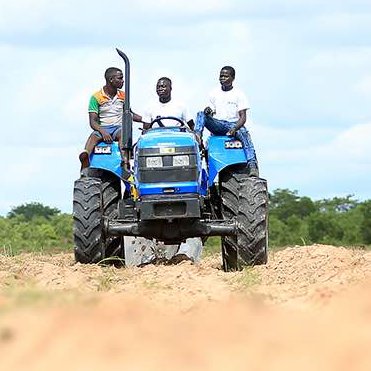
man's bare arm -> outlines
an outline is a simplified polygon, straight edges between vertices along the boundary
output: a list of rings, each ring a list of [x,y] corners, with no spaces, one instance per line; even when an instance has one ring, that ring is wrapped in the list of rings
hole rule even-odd
[[[95,112],[89,112],[89,123],[92,129],[98,131],[102,136],[104,141],[107,142],[112,142],[112,138],[102,127],[99,123],[99,117],[97,113]]]
[[[239,118],[234,128],[230,129],[227,133],[226,135],[230,136],[234,136],[237,131],[246,123],[246,115],[247,109],[243,109],[245,110],[241,110],[237,113],[239,114]]]

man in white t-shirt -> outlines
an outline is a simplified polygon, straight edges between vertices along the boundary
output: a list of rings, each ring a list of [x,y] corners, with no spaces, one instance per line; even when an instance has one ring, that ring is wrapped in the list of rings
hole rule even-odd
[[[180,102],[176,100],[172,99],[171,93],[172,89],[172,83],[170,78],[166,77],[161,77],[157,82],[156,87],[156,91],[159,99],[151,104],[147,109],[143,118],[143,122],[145,122],[144,129],[148,129],[150,122],[159,117],[167,117],[171,116],[180,119],[185,123],[189,124],[193,129],[193,120],[187,121],[187,112],[185,106]],[[163,120],[162,123],[166,126],[170,126],[179,125],[179,121]]]
[[[194,125],[193,120],[187,121],[187,114],[185,106],[181,103],[172,99],[171,93],[172,89],[172,83],[170,78],[166,77],[162,77],[157,81],[156,90],[159,100],[152,103],[146,111],[143,117],[144,129],[148,129],[151,122],[158,117],[175,117],[182,120],[185,124],[186,122],[192,130]],[[202,250],[202,239],[197,237],[198,238],[188,238],[185,242],[181,244],[177,252],[170,261],[170,263],[176,264],[184,260],[191,260],[194,262],[198,262],[200,258]],[[162,123],[166,126],[170,126],[179,125],[179,121],[163,120]]]
[[[206,107],[204,111],[197,114],[195,129],[196,135],[200,142],[204,126],[214,135],[224,135],[233,136],[242,142],[245,152],[250,176],[259,176],[257,161],[253,144],[249,133],[244,126],[246,122],[246,112],[250,109],[248,101],[244,93],[239,89],[233,86],[233,82],[235,78],[235,71],[233,67],[226,66],[221,69],[219,79],[221,87],[213,90],[210,95],[210,106]]]

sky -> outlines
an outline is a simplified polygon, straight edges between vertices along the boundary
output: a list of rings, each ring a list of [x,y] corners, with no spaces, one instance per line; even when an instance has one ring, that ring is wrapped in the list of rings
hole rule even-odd
[[[124,51],[130,59],[131,73],[130,101],[133,111],[142,114],[155,97],[155,85],[158,78],[165,75],[173,80],[173,97],[184,102],[191,117],[205,107],[210,90],[217,86],[220,67],[231,64],[236,70],[235,84],[247,94],[251,106],[247,125],[254,143],[262,176],[268,180],[269,192],[281,188],[297,191],[299,195],[318,199],[351,196],[360,201],[371,199],[371,0],[200,0],[196,2],[188,0],[111,0],[101,1],[65,0],[57,2],[48,0],[0,0],[0,56],[2,156],[0,215],[5,215],[14,207],[31,202],[38,202],[71,213],[73,184],[79,176],[79,155],[90,132],[87,109],[91,94],[104,86],[104,69],[114,66],[124,69],[123,62],[115,51],[116,47]],[[134,134],[139,135],[138,124],[134,124]]]

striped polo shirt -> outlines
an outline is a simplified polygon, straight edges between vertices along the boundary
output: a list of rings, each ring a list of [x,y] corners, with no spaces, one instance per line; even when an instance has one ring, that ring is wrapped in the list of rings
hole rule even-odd
[[[101,90],[93,94],[90,99],[88,111],[97,113],[99,118],[99,122],[101,126],[116,125],[121,125],[122,123],[123,108],[124,104],[125,94],[122,90],[118,90],[116,95],[112,99],[107,95],[102,88]]]

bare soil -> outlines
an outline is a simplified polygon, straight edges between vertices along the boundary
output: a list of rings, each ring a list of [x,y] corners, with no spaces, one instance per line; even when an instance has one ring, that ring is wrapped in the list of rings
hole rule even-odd
[[[219,255],[202,259],[197,266],[186,261],[176,266],[151,266],[122,269],[92,265],[74,264],[73,254],[59,254],[51,256],[39,254],[25,254],[13,257],[0,255],[0,370],[289,370],[371,370],[371,252],[323,245],[290,248],[270,254],[269,264],[234,273],[224,273],[221,269],[221,260]]]

